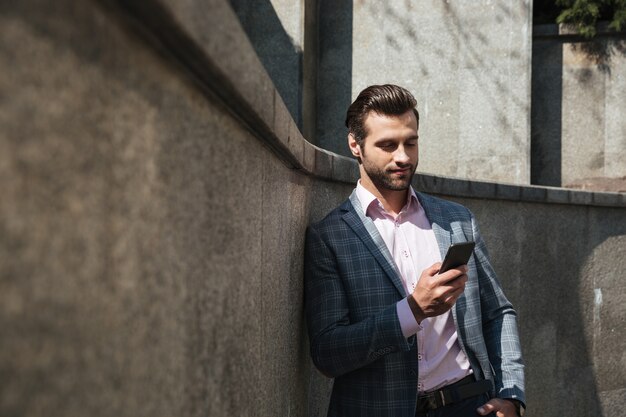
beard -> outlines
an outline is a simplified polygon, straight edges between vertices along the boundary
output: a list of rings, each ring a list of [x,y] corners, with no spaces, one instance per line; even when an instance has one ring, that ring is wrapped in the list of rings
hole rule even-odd
[[[407,190],[410,185],[417,166],[411,167],[407,173],[403,176],[398,176],[394,174],[389,170],[385,170],[369,164],[364,159],[362,163],[365,171],[372,182],[377,188],[393,191],[400,191]],[[403,168],[407,166],[401,166],[397,168]]]

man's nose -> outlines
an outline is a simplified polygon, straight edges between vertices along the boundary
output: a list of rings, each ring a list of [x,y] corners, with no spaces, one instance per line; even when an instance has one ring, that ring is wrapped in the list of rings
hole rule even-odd
[[[396,151],[394,155],[394,162],[402,164],[406,164],[410,162],[410,159],[403,146],[399,146],[396,150]]]

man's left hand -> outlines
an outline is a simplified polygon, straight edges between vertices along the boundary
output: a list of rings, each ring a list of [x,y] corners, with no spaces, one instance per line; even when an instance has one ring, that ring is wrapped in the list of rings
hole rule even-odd
[[[486,403],[482,406],[477,409],[477,412],[481,415],[487,415],[493,411],[497,417],[518,417],[517,411],[515,406],[513,402],[505,399],[493,398]]]

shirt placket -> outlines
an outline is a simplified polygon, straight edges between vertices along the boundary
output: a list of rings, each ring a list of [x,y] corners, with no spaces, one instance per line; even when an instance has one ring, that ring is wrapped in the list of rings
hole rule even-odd
[[[402,212],[394,220],[393,253],[392,255],[397,263],[408,293],[411,293],[414,289],[418,279],[416,275],[415,265],[412,258],[412,254],[409,248],[408,241],[405,234],[404,225],[402,222]],[[418,358],[420,371],[418,375],[418,391],[423,391],[424,387],[422,371],[427,366],[423,356],[424,348],[424,339],[421,332],[417,332],[418,350]]]
[[[416,281],[414,275],[414,268],[412,264],[411,254],[405,234],[402,222],[402,214],[399,214],[394,221],[394,225],[393,246],[392,255],[400,271],[407,293],[411,293],[415,287]]]

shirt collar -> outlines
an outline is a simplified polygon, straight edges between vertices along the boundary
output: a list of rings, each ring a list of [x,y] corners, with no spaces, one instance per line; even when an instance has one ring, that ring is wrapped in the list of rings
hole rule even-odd
[[[367,215],[370,209],[376,208],[384,212],[385,211],[382,205],[375,195],[373,194],[362,185],[360,180],[358,180],[356,188],[356,194],[366,215]],[[409,186],[409,191],[410,195],[406,205],[403,208],[401,212],[405,212],[418,211],[420,204],[416,194],[412,186]]]

